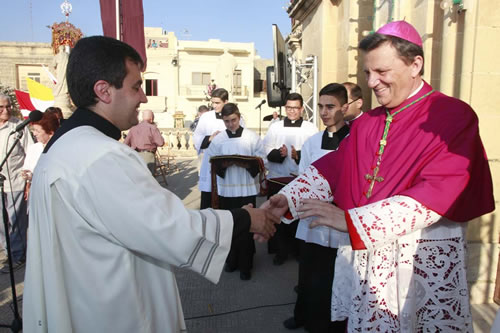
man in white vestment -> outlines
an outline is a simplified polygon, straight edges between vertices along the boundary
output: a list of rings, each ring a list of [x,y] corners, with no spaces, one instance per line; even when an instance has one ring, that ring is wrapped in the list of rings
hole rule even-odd
[[[330,318],[331,291],[334,274],[334,265],[338,246],[350,245],[348,233],[342,232],[323,226],[312,229],[309,226],[310,219],[304,219],[299,221],[295,237],[299,240],[299,275],[296,301],[293,316],[282,322],[287,329],[295,329],[303,326],[309,332],[345,332],[345,321],[331,323]],[[337,150],[341,141],[349,135],[349,128],[343,119],[348,107],[347,89],[341,84],[329,83],[320,90],[318,105],[319,115],[326,129],[311,136],[304,144],[301,151],[301,159],[299,165],[299,174],[303,173],[313,162],[332,151]],[[341,168],[342,166],[331,165],[332,168]]]
[[[270,126],[263,141],[267,162],[266,166],[269,172],[267,178],[272,180],[278,178],[280,181],[282,177],[290,177],[298,174],[302,146],[307,139],[319,131],[317,127],[312,123],[303,119],[302,116],[304,109],[302,96],[297,93],[290,93],[285,99],[285,105],[286,117]],[[272,263],[275,265],[282,265],[285,261],[290,253],[298,255],[298,243],[295,238],[297,223],[290,225],[281,224],[277,226],[277,231],[275,235],[268,244],[269,253],[276,253]]]
[[[78,108],[46,145],[34,172],[30,201],[30,217],[29,240],[23,304],[23,329],[27,332],[176,332],[186,331],[183,314],[172,266],[191,269],[214,283],[218,281],[233,237],[249,231],[268,238],[273,234],[275,216],[257,209],[248,207],[224,211],[209,210],[193,211],[186,209],[179,198],[159,185],[151,175],[144,161],[136,151],[118,141],[121,132],[137,124],[139,105],[148,101],[142,89],[141,70],[143,63],[138,53],[125,43],[106,37],[97,36],[80,39],[70,56],[67,73],[68,88],[72,99]]]
[[[193,135],[194,146],[199,154],[202,154],[209,146],[211,142],[220,132],[225,130],[226,128],[222,120],[221,111],[223,107],[228,101],[229,94],[225,88],[218,88],[213,91],[211,97],[211,103],[214,110],[203,113],[200,117]],[[199,175],[199,189],[201,193],[200,205],[200,209],[203,209],[211,207],[211,185],[210,164],[208,158],[203,154]],[[240,120],[240,125],[244,126],[244,122],[242,118]]]
[[[436,91],[423,78],[424,58],[421,38],[415,28],[405,21],[396,21],[387,24],[359,43],[368,84],[380,105],[352,123],[349,136],[343,140],[338,149],[317,160],[303,173],[263,206],[273,208],[277,214],[285,213],[284,221],[314,217],[311,226],[324,225],[349,233],[351,246],[338,247],[332,291],[331,321],[348,319],[348,332],[473,332],[466,272],[466,222],[494,210],[494,202],[491,176],[486,155],[479,135],[478,118],[470,106],[459,100]]]
[[[223,162],[220,166],[216,164],[212,169],[217,173],[217,193],[219,198],[220,208],[225,209],[240,207],[246,204],[256,205],[256,199],[259,183],[258,179],[259,169],[254,166],[257,161],[251,160],[255,164],[251,166],[248,158],[255,157],[265,158],[261,138],[253,131],[240,126],[241,113],[235,103],[226,103],[222,109],[221,113],[226,129],[215,137],[205,153],[210,161],[211,157],[220,158],[210,163]],[[232,272],[238,269],[240,273],[240,280],[250,280],[255,250],[255,245],[252,233],[246,233],[232,243],[230,252],[226,261],[225,272]],[[239,157],[233,155],[242,155],[238,164],[229,165],[229,159],[233,160]]]

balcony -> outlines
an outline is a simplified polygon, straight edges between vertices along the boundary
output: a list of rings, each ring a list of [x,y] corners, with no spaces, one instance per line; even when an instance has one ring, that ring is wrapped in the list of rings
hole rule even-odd
[[[206,100],[208,95],[206,93],[207,89],[206,86],[202,85],[186,85],[180,87],[180,95],[190,100]]]

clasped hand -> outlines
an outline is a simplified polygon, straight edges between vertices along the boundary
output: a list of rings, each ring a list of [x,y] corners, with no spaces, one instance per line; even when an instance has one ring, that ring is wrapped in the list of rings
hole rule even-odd
[[[260,242],[266,241],[273,236],[276,231],[275,223],[276,224],[280,223],[280,217],[271,211],[260,208],[253,208],[253,204],[248,204],[242,207],[242,208],[248,211],[251,219],[250,232],[254,233],[254,238]]]
[[[345,218],[345,212],[341,209],[333,204],[315,199],[303,199],[297,209],[300,218],[314,217],[310,224],[310,229],[321,225],[330,227],[343,232],[347,232],[347,224]],[[283,216],[289,209],[287,197],[282,194],[276,194],[259,207],[270,212],[275,216]],[[256,234],[253,238],[260,241],[264,241],[260,236]]]

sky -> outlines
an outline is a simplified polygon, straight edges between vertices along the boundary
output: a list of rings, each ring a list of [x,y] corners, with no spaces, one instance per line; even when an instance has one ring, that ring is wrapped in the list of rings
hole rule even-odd
[[[258,54],[263,58],[271,59],[273,55],[272,40],[272,23],[277,24],[284,38],[290,33],[291,27],[290,19],[284,8],[288,2],[284,0],[179,0],[143,0],[145,27],[161,27],[167,31],[173,31],[180,40],[196,40],[205,41],[209,39],[219,39],[224,42],[254,42]],[[14,1],[2,1],[2,20],[0,20],[0,41],[16,41],[51,42],[51,30],[47,27],[56,22],[63,22],[65,18],[61,11],[60,6],[65,0],[16,0]],[[85,36],[102,35],[99,0],[69,0],[73,8],[70,20],[76,27],[80,28]]]

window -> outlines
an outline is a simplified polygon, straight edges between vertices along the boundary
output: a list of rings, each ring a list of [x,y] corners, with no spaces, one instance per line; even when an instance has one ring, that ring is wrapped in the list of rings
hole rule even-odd
[[[146,96],[158,96],[158,80],[156,79],[147,79],[145,80],[146,88]]]
[[[242,96],[242,89],[241,70],[235,70],[233,73],[233,86],[232,91],[235,96]]]
[[[27,73],[28,78],[29,78],[39,83],[40,83],[40,73]]]
[[[192,85],[203,85],[205,86],[209,84],[211,79],[211,75],[210,73],[200,72],[193,72],[192,75]]]

